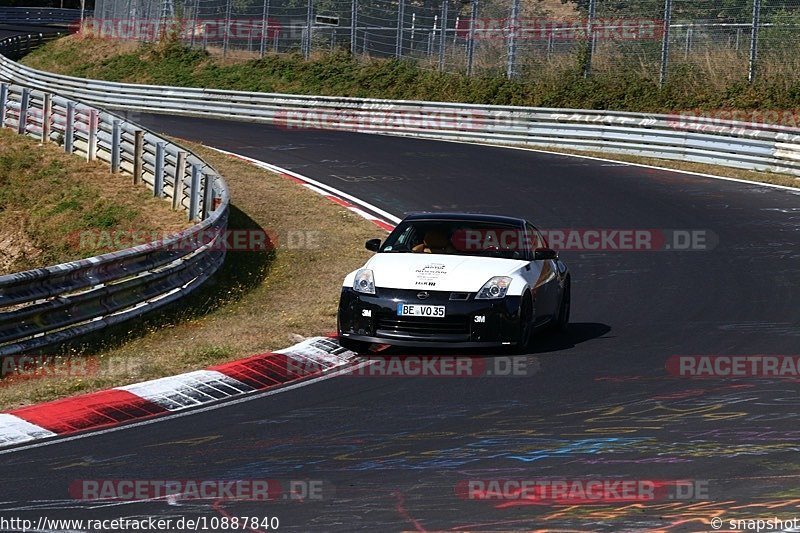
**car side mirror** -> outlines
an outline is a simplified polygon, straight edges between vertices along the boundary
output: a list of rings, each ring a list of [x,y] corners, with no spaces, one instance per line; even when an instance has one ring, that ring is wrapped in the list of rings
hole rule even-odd
[[[374,252],[378,252],[380,248],[381,244],[381,239],[371,239],[366,241],[365,246],[366,249]]]
[[[548,248],[537,248],[534,252],[534,260],[550,260],[557,259],[558,256],[556,251]]]

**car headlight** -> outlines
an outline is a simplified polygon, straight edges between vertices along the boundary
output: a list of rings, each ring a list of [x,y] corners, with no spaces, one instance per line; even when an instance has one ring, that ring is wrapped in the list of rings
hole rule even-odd
[[[492,278],[481,288],[476,297],[476,299],[497,299],[504,298],[512,282],[512,278],[505,276],[497,276]]]
[[[374,275],[372,269],[361,269],[356,273],[353,286],[353,289],[357,292],[369,294],[375,294],[375,288]]]

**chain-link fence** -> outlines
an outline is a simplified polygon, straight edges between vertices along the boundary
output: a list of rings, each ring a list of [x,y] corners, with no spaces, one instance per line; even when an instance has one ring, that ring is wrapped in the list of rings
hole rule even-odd
[[[795,76],[800,62],[800,0],[640,0],[633,2],[615,0],[124,0],[96,0],[94,30],[104,35],[135,40],[157,40],[168,34],[176,35],[186,44],[226,54],[263,54],[271,52],[299,52],[305,56],[344,48],[357,56],[411,58],[430,68],[474,74],[501,72],[510,77],[522,75],[559,75],[567,70],[577,70],[589,77],[593,72],[642,73],[662,81],[687,72],[700,72],[712,79],[755,79],[759,76]]]

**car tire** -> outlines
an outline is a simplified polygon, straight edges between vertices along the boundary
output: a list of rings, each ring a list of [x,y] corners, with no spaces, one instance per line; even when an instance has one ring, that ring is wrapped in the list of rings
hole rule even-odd
[[[553,331],[565,331],[568,329],[571,309],[571,278],[567,277],[558,311],[553,321]]]
[[[517,342],[512,348],[513,353],[520,354],[526,354],[530,345],[533,329],[533,305],[530,297],[526,296],[522,301],[520,309],[520,326],[518,332]]]
[[[355,340],[339,336],[338,341],[339,345],[346,349],[351,351],[357,354],[368,353],[371,343]]]

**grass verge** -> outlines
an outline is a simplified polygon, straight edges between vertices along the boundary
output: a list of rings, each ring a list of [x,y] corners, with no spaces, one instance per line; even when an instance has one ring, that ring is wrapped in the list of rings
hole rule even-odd
[[[182,213],[173,212],[167,202],[155,198],[143,187],[133,185],[128,177],[110,174],[106,164],[98,162],[88,162],[65,153],[55,145],[40,146],[36,140],[0,128],[0,275],[52,265],[105,253],[126,246],[113,246],[123,239],[98,238],[103,235],[162,234],[175,232],[189,225]]]
[[[46,371],[19,375],[12,373],[0,381],[0,410],[50,400],[74,394],[132,383],[198,369],[213,364],[285,347],[301,336],[325,334],[335,330],[335,314],[343,275],[362,264],[370,254],[359,244],[369,238],[382,236],[382,231],[369,222],[292,181],[193,143],[182,142],[219,171],[229,184],[233,200],[229,229],[264,230],[277,238],[277,246],[269,252],[230,252],[222,269],[189,298],[145,320],[104,331],[102,335],[65,347],[56,354],[55,364]]]

